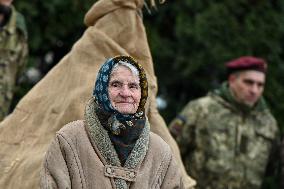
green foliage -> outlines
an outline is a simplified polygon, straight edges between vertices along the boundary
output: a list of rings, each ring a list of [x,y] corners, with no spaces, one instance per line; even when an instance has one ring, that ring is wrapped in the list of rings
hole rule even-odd
[[[43,59],[46,53],[51,51],[55,54],[55,58],[54,63],[56,63],[62,56],[68,52],[73,44],[80,36],[85,28],[83,22],[84,16],[86,12],[90,7],[94,1],[88,0],[82,0],[62,1],[56,0],[42,1],[36,0],[31,3],[30,1],[15,1],[15,5],[17,9],[25,16],[27,24],[29,34],[29,38],[30,56],[36,56],[42,61],[38,64],[45,64]]]
[[[70,1],[56,0],[43,1],[37,0],[31,1],[23,0],[21,1],[14,1],[15,8],[24,15],[26,22],[29,36],[28,40],[29,44],[29,58],[27,66],[27,69],[33,67],[39,70],[43,75],[49,71],[70,49],[74,43],[82,34],[85,28],[83,21],[86,12],[94,2],[93,0],[74,0]],[[11,109],[13,109],[22,96],[24,96],[32,87],[35,83],[25,80],[20,83],[20,87],[16,89]],[[47,62],[46,57],[47,53],[52,54],[52,58],[51,62]]]
[[[244,55],[253,55],[265,58],[269,63],[269,69],[265,95],[281,127],[284,123],[284,119],[281,115],[284,110],[284,104],[279,102],[284,94],[283,81],[283,73],[284,69],[282,63],[283,57],[284,15],[283,2],[279,0],[270,1],[260,0],[241,0],[237,1],[223,0],[187,0],[183,1],[169,1],[163,6],[159,6],[159,12],[145,18],[146,24],[148,31],[149,41],[155,63],[155,68],[159,78],[160,94],[165,97],[169,104],[167,112],[162,111],[167,121],[171,120],[184,104],[190,100],[206,94],[207,91],[216,87],[225,79],[224,63],[229,60]]]
[[[77,0],[69,1],[60,1],[56,0],[42,1],[37,0],[32,3],[28,1],[16,1],[16,5],[19,10],[24,14],[27,20],[27,24],[29,29],[30,39],[30,46],[32,50],[41,49],[44,51],[50,50],[49,43],[54,46],[58,45],[56,41],[66,39],[70,36],[77,36],[79,35],[76,29],[80,29],[82,32],[83,24],[83,20],[85,13],[90,7],[94,1],[89,0],[85,0],[81,1]]]

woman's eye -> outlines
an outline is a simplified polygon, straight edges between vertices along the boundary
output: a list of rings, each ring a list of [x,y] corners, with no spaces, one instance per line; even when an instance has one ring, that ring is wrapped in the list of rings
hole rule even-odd
[[[130,83],[129,88],[134,89],[138,89],[140,87],[136,84],[131,84]]]
[[[117,82],[113,82],[109,85],[112,87],[119,87],[121,85]]]

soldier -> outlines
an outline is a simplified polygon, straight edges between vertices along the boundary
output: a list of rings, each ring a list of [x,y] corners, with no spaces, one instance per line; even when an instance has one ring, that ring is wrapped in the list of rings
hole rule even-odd
[[[176,138],[179,145],[186,168],[190,176],[197,180],[197,189],[260,189],[266,169],[275,141],[279,141],[279,132],[276,121],[269,110],[262,95],[264,88],[267,65],[264,60],[256,57],[246,56],[231,61],[226,64],[228,75],[228,80],[222,84],[220,88],[211,92],[206,96],[196,100],[189,102],[179,115],[171,122],[170,127],[171,132]]]
[[[0,0],[0,121],[8,114],[13,95],[15,88],[16,83],[19,76],[24,67],[28,52],[27,41],[27,32],[24,17],[19,13],[15,9],[12,5],[12,0]]]

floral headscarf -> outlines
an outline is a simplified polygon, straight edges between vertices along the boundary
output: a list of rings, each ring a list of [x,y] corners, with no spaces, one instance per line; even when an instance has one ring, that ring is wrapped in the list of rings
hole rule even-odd
[[[110,138],[116,150],[118,156],[122,164],[125,163],[135,144],[143,130],[145,126],[146,117],[145,116],[145,109],[144,107],[147,99],[148,93],[148,85],[145,72],[143,68],[139,65],[135,59],[129,56],[116,56],[116,57],[108,59],[102,66],[99,72],[96,80],[95,87],[93,92],[93,96],[97,105],[96,114],[97,114],[102,126],[107,130]],[[139,74],[139,83],[141,90],[141,97],[137,111],[133,114],[122,114],[115,109],[111,104],[108,93],[108,88],[111,72],[115,65],[120,62],[124,62],[129,63],[134,66],[138,70]]]
[[[148,93],[148,84],[145,72],[141,65],[133,58],[129,56],[116,56],[116,57],[108,59],[102,66],[99,71],[96,81],[94,90],[93,95],[98,105],[105,111],[112,114],[112,129],[114,133],[119,133],[120,127],[123,127],[125,124],[130,126],[133,125],[132,121],[135,120],[140,119],[145,116],[145,109],[144,107],[147,99]],[[134,66],[138,70],[139,74],[139,78],[140,82],[139,83],[141,90],[141,97],[138,108],[135,114],[122,114],[115,109],[111,104],[108,93],[108,87],[109,83],[110,75],[115,64],[121,61],[129,63]],[[123,125],[118,124],[117,121],[123,124]]]

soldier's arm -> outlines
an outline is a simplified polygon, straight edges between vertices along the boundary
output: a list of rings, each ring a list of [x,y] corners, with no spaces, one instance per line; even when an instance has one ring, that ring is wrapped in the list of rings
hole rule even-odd
[[[16,75],[17,80],[18,80],[20,76],[23,72],[27,62],[28,56],[28,52],[29,52],[28,48],[28,44],[27,37],[25,36],[21,36],[19,40],[19,44],[20,48],[19,48],[20,50],[18,54],[17,63],[18,63],[17,76]]]
[[[170,124],[169,127],[171,134],[175,137],[180,149],[182,155],[186,154],[189,149],[194,146],[195,136],[195,132],[196,122],[199,116],[200,110],[201,110],[198,101],[193,101],[188,103],[180,113],[174,119]]]
[[[18,80],[24,69],[28,56],[28,33],[25,19],[23,15],[21,13],[17,12],[16,13],[16,24],[18,40],[17,41],[17,48],[16,48],[18,52],[17,53],[17,68],[16,79]]]
[[[272,142],[272,147],[270,151],[268,162],[266,168],[266,170],[264,180],[262,186],[263,189],[267,188],[271,185],[271,181],[278,184],[275,185],[280,185],[282,181],[281,180],[282,178],[279,179],[281,171],[280,167],[281,165],[281,146],[280,133],[277,129],[274,140]],[[277,125],[276,127],[278,128]]]

